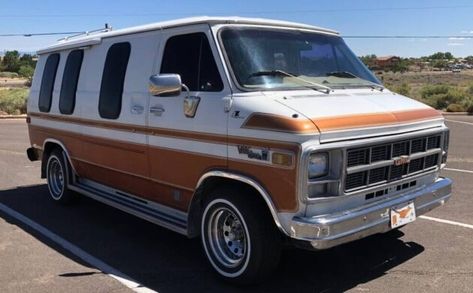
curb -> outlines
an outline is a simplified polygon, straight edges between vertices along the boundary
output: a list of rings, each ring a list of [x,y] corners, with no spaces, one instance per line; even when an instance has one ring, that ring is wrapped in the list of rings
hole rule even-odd
[[[24,119],[28,116],[26,115],[0,115],[0,120],[9,119]]]
[[[464,112],[447,112],[441,111],[440,113],[444,116],[458,116],[460,115],[469,116],[473,115],[472,113]]]

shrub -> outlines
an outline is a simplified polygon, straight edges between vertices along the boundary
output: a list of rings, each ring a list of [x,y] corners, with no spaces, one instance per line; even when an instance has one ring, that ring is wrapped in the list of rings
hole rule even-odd
[[[471,96],[473,96],[473,84],[470,84],[467,89],[466,92]]]
[[[28,65],[22,65],[19,70],[18,73],[21,77],[24,77],[28,79],[31,79],[34,73],[34,68]]]
[[[464,106],[459,104],[450,104],[446,109],[447,112],[465,112],[465,110],[466,110]]]
[[[0,112],[2,111],[13,115],[26,113],[26,106],[27,98],[29,90],[27,89],[10,89],[6,90],[0,90]]]
[[[4,71],[6,72],[0,72],[0,78],[17,78],[19,77],[18,73],[14,72],[10,72]]]
[[[444,85],[429,85],[422,88],[421,93],[422,98],[424,99],[426,103],[437,109],[443,109],[447,108],[451,104],[460,104],[464,109],[466,103],[469,103],[470,97],[466,91],[456,88]]]
[[[450,87],[446,85],[426,85],[428,86],[424,86],[421,91],[421,95],[423,99],[427,99],[434,95],[441,94],[445,94],[449,91]]]
[[[406,83],[402,83],[400,86],[396,87],[394,91],[400,94],[405,96],[409,96],[410,94],[411,89],[409,85]]]
[[[470,104],[467,108],[466,110],[469,114],[473,114],[473,104]]]

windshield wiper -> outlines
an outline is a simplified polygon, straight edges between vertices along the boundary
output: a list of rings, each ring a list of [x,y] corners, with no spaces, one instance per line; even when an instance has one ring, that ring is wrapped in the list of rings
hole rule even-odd
[[[270,71],[261,71],[255,72],[249,75],[248,79],[252,77],[259,76],[285,76],[293,78],[304,82],[308,85],[304,85],[305,87],[322,92],[328,94],[333,90],[330,87],[310,81],[304,79],[287,72],[280,70],[272,70]]]
[[[362,78],[350,72],[346,71],[334,71],[326,74],[326,76],[333,76],[343,78],[357,78],[362,80],[367,83],[369,83],[366,85],[374,89],[378,89],[378,90],[382,91],[386,88],[383,86],[378,84]]]
[[[346,71],[334,71],[326,74],[326,76],[332,76],[344,78],[358,78],[358,77],[350,72]]]

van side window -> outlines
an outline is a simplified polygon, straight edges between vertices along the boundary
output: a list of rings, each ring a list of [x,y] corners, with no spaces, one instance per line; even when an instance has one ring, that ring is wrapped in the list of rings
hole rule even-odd
[[[60,94],[59,105],[59,109],[62,114],[72,114],[74,110],[76,97],[77,86],[82,63],[83,59],[83,50],[74,50],[69,53],[66,63],[63,76]]]
[[[54,90],[54,85],[58,66],[60,58],[60,54],[56,53],[48,56],[45,65],[43,72],[40,89],[38,105],[41,112],[49,112],[51,107],[53,90]]]
[[[99,100],[99,113],[102,118],[111,119],[117,119],[121,112],[122,98],[125,76],[129,59],[131,48],[130,43],[126,42],[113,44],[108,50],[105,62],[102,78]]]
[[[223,84],[219,73],[207,38],[204,33],[194,33],[171,37],[167,42],[165,48],[160,73],[172,73],[179,74],[183,83],[189,87],[190,91],[198,91],[217,92],[223,90]]]

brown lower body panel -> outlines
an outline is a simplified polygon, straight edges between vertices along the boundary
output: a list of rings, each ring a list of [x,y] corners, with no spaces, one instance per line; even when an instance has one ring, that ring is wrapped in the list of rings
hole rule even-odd
[[[79,164],[84,172],[79,176],[108,186],[127,193],[138,196],[144,199],[162,204],[182,211],[186,211],[193,195],[193,191],[153,181],[151,179],[129,174],[80,161]]]
[[[297,209],[296,190],[297,168],[285,169],[239,161],[228,160],[215,156],[167,149],[96,137],[43,127],[36,126],[29,124],[29,131],[31,144],[41,147],[46,139],[50,138],[60,141],[68,151],[73,166],[79,177],[86,178],[125,192],[184,211],[188,209],[198,181],[202,175],[211,170],[228,170],[252,178],[263,186],[272,197],[274,204],[279,211],[293,211]],[[293,152],[299,150],[289,149]]]

